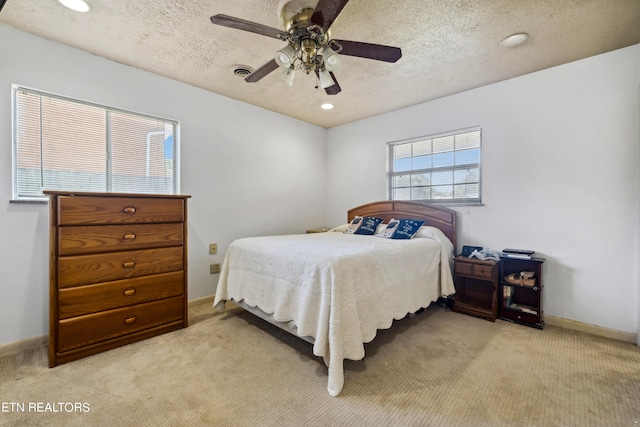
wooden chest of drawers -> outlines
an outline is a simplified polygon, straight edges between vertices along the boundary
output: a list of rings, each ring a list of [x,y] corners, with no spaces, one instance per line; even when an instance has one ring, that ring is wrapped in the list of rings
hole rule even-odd
[[[88,193],[48,191],[50,208],[50,300],[49,363],[50,367],[187,326],[187,196],[108,193]]]

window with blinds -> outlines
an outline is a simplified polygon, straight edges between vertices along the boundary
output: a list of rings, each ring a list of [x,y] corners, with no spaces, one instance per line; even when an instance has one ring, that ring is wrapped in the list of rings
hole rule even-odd
[[[13,161],[13,200],[25,200],[44,199],[43,190],[87,191],[168,194],[177,194],[177,165],[176,161],[177,131],[178,121],[162,119],[85,102],[20,87],[13,86]]]
[[[416,200],[447,204],[481,204],[481,127],[475,127],[447,133],[427,136],[406,141],[388,143],[389,157],[388,189],[390,200]]]

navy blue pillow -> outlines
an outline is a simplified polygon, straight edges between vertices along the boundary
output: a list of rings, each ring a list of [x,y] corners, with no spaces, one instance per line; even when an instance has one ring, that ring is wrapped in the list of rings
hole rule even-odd
[[[369,235],[373,235],[375,232],[377,227],[382,221],[382,219],[373,217],[364,217],[360,226],[353,234]]]
[[[413,220],[409,219],[402,219],[397,221],[401,222],[394,233],[391,237],[391,239],[411,239],[419,229],[424,223],[424,221]]]

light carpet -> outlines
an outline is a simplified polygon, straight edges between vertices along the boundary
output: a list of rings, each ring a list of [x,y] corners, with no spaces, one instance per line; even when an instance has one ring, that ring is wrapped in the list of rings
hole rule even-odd
[[[543,331],[502,321],[491,322],[446,310],[434,304],[424,312],[395,322],[389,330],[380,331],[372,343],[367,344],[365,360],[345,362],[345,386],[338,398],[327,395],[327,370],[321,359],[313,356],[310,344],[285,333],[239,308],[216,312],[207,304],[190,307],[190,327],[49,369],[45,346],[0,357],[0,426],[478,426],[640,426],[640,349],[632,344],[547,325]]]

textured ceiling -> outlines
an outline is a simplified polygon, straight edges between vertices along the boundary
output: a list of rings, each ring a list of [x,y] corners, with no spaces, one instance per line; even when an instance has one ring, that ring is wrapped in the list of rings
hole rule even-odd
[[[273,58],[274,52],[284,46],[284,41],[211,24],[210,16],[222,13],[282,30],[278,14],[279,0],[88,0],[93,10],[85,14],[70,11],[54,0],[8,0],[0,13],[0,23],[125,64],[328,128],[620,48],[640,43],[640,0],[350,0],[331,28],[331,37],[401,47],[403,56],[396,64],[343,56],[342,67],[335,73],[343,92],[331,97],[316,87],[315,77],[297,73],[293,88],[280,83],[277,70],[258,82],[249,84],[232,72],[237,64],[256,69]],[[498,45],[501,39],[516,32],[527,32],[530,37],[526,44],[512,49],[502,49]],[[323,111],[318,107],[327,100],[336,105],[333,110]]]

